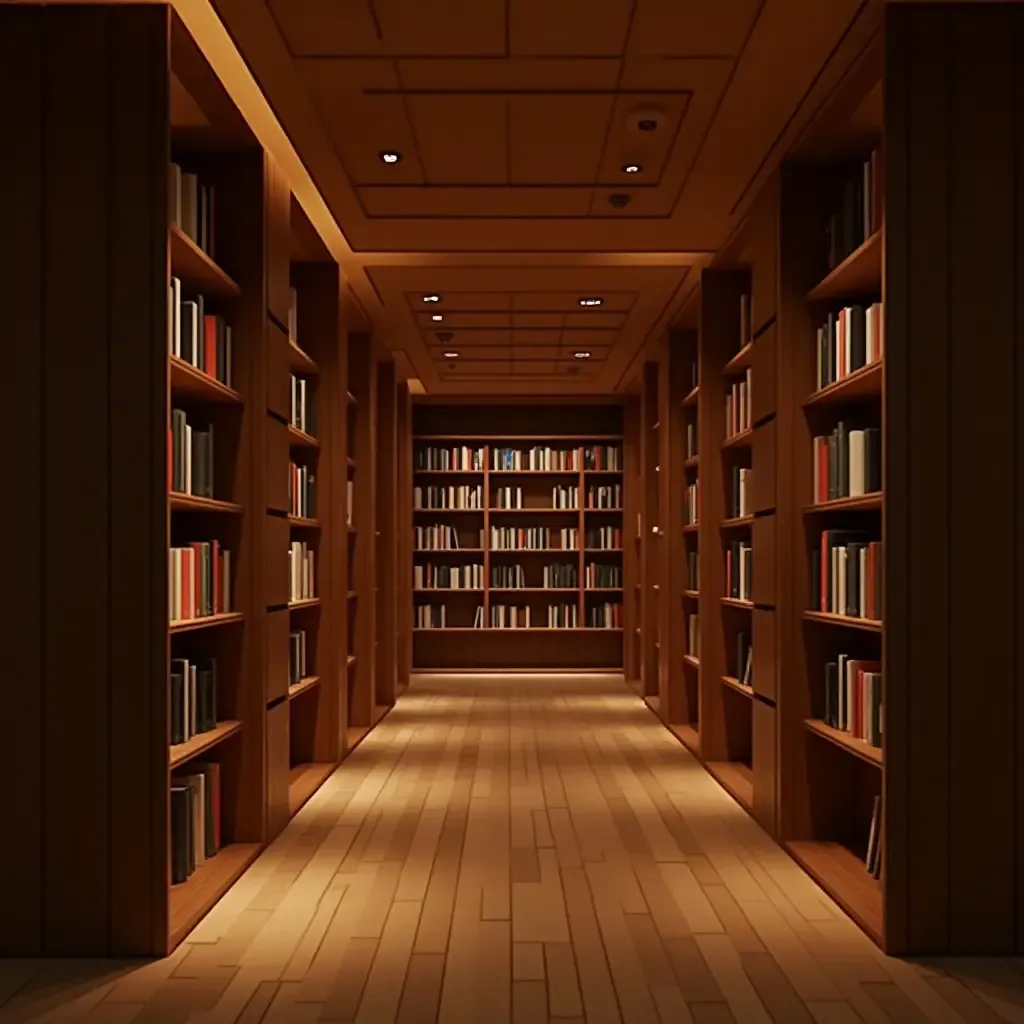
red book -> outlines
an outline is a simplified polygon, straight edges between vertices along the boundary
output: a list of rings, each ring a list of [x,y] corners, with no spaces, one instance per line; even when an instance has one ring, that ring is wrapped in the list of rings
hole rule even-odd
[[[818,493],[815,498],[816,502],[821,503],[828,501],[829,496],[828,489],[829,472],[828,455],[828,438],[818,438],[817,443],[818,481]]]
[[[217,378],[217,325],[216,318],[212,315],[206,314],[204,318],[204,337],[205,353],[204,364],[209,375]]]

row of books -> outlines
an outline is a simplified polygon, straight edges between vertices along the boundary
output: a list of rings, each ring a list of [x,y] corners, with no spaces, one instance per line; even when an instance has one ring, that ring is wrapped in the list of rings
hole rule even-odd
[[[882,819],[882,795],[875,795],[865,860],[865,868],[871,876],[876,879],[880,878],[882,866],[882,852],[884,841],[884,829]]]
[[[491,566],[491,586],[495,588],[510,589],[518,589],[527,587],[525,568],[520,564]]]
[[[231,553],[221,548],[219,540],[207,542],[195,542],[187,546],[177,546],[169,548],[169,618],[172,623],[231,612]]]
[[[288,339],[291,344],[299,348],[298,333],[298,296],[297,291],[294,287],[290,288],[289,297],[288,322],[287,324],[288,332]]]
[[[529,628],[531,624],[531,610],[529,606],[519,607],[499,604],[490,606],[490,628]]]
[[[289,512],[291,516],[310,519],[316,519],[316,483],[315,472],[311,467],[291,462],[289,466]]]
[[[700,630],[699,626],[700,618],[698,613],[695,612],[688,615],[686,619],[687,633],[686,653],[690,656],[698,660],[700,659]]]
[[[548,527],[513,527],[492,525],[490,529],[490,545],[492,550],[542,550],[546,549],[579,550],[579,531],[577,527],[552,528]]]
[[[753,670],[752,659],[752,648],[750,635],[743,631],[738,631],[736,639],[736,672],[734,677],[744,686],[752,687],[752,674]]]
[[[221,783],[220,766],[217,762],[201,763],[189,763],[188,771],[172,774],[170,789],[170,841],[171,885],[185,883],[198,867],[217,854],[221,844]]]
[[[291,384],[290,405],[290,425],[295,428],[311,436],[315,435],[316,427],[312,389],[312,383],[306,378],[291,374],[290,379]]]
[[[603,509],[616,510],[622,508],[622,496],[623,492],[621,484],[593,486],[588,488],[587,495],[586,507],[590,509]]]
[[[585,567],[585,587],[589,589],[604,589],[621,588],[623,584],[623,579],[621,566],[590,562]]]
[[[583,447],[583,468],[587,471],[622,471],[623,467],[622,451],[620,447],[604,445],[596,445]]]
[[[825,670],[824,721],[830,726],[876,747],[882,747],[882,710],[883,698],[881,665],[879,661],[858,659],[841,653],[836,661],[827,663]]]
[[[685,436],[685,451],[687,460],[698,456],[698,425],[695,419],[686,423]]]
[[[695,592],[699,590],[699,552],[695,550],[687,550],[687,589]]]
[[[414,566],[414,586],[416,590],[433,589],[484,589],[484,567],[483,563],[451,566],[427,564]]]
[[[294,685],[311,674],[308,647],[308,635],[305,629],[291,631],[289,635],[289,685]]]
[[[544,566],[542,576],[542,586],[546,588],[578,588],[578,565],[573,563],[553,563]]]
[[[560,450],[545,446],[537,446],[527,450],[505,447],[491,449],[491,470],[496,471],[574,471],[580,469],[580,449]]]
[[[882,488],[882,441],[880,428],[850,429],[844,422],[840,422],[828,436],[814,436],[813,485],[814,502],[818,503],[879,492]]]
[[[450,525],[439,524],[423,525],[417,525],[414,529],[414,539],[415,549],[420,551],[433,550],[459,550],[463,547],[458,531]],[[476,534],[470,535],[468,547],[484,548],[484,533],[481,529]]]
[[[462,446],[447,448],[428,446],[416,448],[414,455],[414,469],[424,471],[484,471],[485,449]]]
[[[683,519],[684,525],[697,525],[699,521],[699,483],[695,481],[696,482],[686,485],[683,498]]]
[[[413,508],[423,510],[466,509],[483,510],[483,485],[464,485],[447,485],[417,486],[413,488]]]
[[[215,254],[215,190],[213,186],[201,180],[197,174],[184,170],[179,164],[172,162],[169,166],[169,203],[168,214],[170,222],[176,226],[213,260]]]
[[[883,580],[884,554],[882,542],[870,539],[863,532],[828,530],[821,533],[818,546],[811,551],[811,608],[818,611],[869,620],[881,620],[883,616]]]
[[[233,387],[233,374],[232,329],[221,316],[206,312],[206,301],[201,294],[192,299],[183,299],[181,279],[171,276],[169,290],[168,323],[168,352],[228,387]]]
[[[217,723],[217,676],[215,659],[209,658],[197,662],[188,658],[173,658],[170,663],[169,681],[170,691],[170,744],[175,745],[182,744],[197,735],[214,729]]]
[[[212,425],[207,425],[204,430],[189,424],[185,411],[178,409],[171,410],[169,478],[169,487],[172,492],[210,498],[214,497],[214,431]]]
[[[883,305],[879,302],[866,307],[862,305],[852,305],[828,314],[824,324],[817,329],[817,349],[816,372],[817,387],[821,389],[846,378],[853,373],[882,359],[884,344],[884,326]]]
[[[752,426],[752,371],[748,368],[745,372],[743,379],[732,383],[725,400],[725,422],[727,439],[749,430]]]
[[[753,551],[749,541],[737,540],[729,543],[726,549],[726,581],[727,597],[736,600],[751,601],[752,585]]]
[[[591,605],[586,610],[586,623],[588,627],[602,629],[621,628],[623,623],[622,610],[622,603],[605,602]]]
[[[585,547],[590,550],[620,550],[622,546],[622,529],[618,526],[602,526],[598,527],[591,527],[586,530],[585,541]]]
[[[548,605],[546,627],[551,628],[576,628],[579,624],[579,610],[576,602]]]
[[[858,163],[849,170],[843,183],[838,208],[829,216],[826,232],[828,269],[833,269],[877,231],[882,226],[884,185],[882,160],[880,151],[873,151],[867,160]]]
[[[289,602],[313,599],[316,595],[315,582],[315,552],[305,541],[291,541],[288,551],[289,591],[288,596]]]
[[[414,623],[416,629],[442,629],[447,627],[447,607],[442,604],[417,604],[414,608]],[[482,608],[478,608],[477,612],[482,614]],[[475,628],[479,628],[478,624],[474,623]]]
[[[732,466],[729,472],[729,480],[727,510],[727,518],[739,518],[751,515],[753,506],[752,499],[752,469]]]

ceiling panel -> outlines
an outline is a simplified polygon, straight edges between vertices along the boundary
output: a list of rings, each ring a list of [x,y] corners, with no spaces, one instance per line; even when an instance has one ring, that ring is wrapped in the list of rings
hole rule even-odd
[[[330,4],[319,0],[266,0],[275,20],[291,51],[295,56],[352,55],[376,54],[380,52],[381,44],[369,3],[364,0],[334,0]]]
[[[488,0],[373,0],[372,5],[381,31],[383,52],[390,56],[419,55],[464,57],[469,56],[503,56],[506,51],[506,12],[504,3]]]
[[[684,56],[722,55],[737,56],[764,0],[708,0],[704,3],[681,0],[638,0],[630,34],[628,52],[632,55]]]
[[[581,17],[581,11],[573,4],[548,0],[508,0],[509,52],[514,55],[534,55],[538,56],[571,55],[585,57],[618,56],[624,51],[632,14],[633,0],[588,0],[586,15]]]
[[[433,94],[413,93],[404,97],[409,110],[427,185],[451,185],[468,184],[487,185],[508,183],[508,163],[505,97],[486,94]]]

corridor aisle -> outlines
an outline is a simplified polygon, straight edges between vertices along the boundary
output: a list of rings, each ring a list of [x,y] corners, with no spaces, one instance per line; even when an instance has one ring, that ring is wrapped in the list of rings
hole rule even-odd
[[[50,1019],[171,1024],[184,1021],[295,1024],[318,1021],[489,1024],[505,1022],[702,1022],[991,1021],[1024,1019],[1024,961],[919,966],[886,959],[719,787],[619,679],[602,677],[422,677],[171,958],[105,974],[94,965],[49,964],[19,983],[11,962],[0,965],[0,1002],[21,985],[0,1011],[0,1020]]]

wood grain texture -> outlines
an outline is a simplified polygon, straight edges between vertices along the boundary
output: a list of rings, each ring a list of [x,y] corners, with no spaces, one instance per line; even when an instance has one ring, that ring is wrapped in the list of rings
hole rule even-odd
[[[1024,970],[1018,960],[903,962],[883,956],[719,787],[622,681],[613,676],[417,676],[399,699],[395,709],[340,767],[169,959],[115,970],[93,963],[0,961],[0,1017],[12,1020],[150,1021],[283,1022],[299,1021],[504,1022],[810,1021],[1017,1020],[1024,1002]],[[533,879],[519,882],[514,865],[527,853],[538,867]],[[543,819],[556,823],[554,845],[547,830],[532,826]]]

